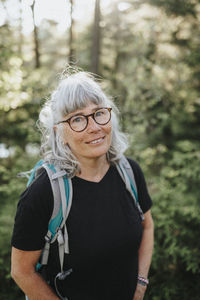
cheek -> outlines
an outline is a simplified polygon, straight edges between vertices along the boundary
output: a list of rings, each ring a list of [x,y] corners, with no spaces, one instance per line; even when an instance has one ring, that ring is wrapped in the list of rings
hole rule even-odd
[[[113,127],[109,126],[105,128],[104,127],[104,131],[107,137],[107,142],[109,145],[108,146],[110,147],[112,139],[112,128]]]
[[[64,144],[67,144],[68,142],[68,136],[69,136],[67,132],[67,131],[63,125],[63,129],[62,127],[61,131],[62,129],[61,134],[62,140]]]
[[[111,124],[110,127],[109,125],[106,129],[106,132],[109,137],[110,138],[111,138],[112,130]]]
[[[77,133],[73,133],[70,129],[68,130],[65,129],[62,133],[62,137],[63,141],[64,144],[70,146],[68,147],[72,149],[70,150],[75,150],[82,142],[83,138],[79,135]]]
[[[66,124],[62,124],[62,128],[60,128],[60,134],[62,138],[62,142],[65,144],[70,144],[71,142],[71,140],[73,140],[72,134],[71,133],[67,127]]]

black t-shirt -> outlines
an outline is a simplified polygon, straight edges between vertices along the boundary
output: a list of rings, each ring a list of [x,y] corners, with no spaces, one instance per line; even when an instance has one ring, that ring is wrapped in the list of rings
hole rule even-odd
[[[72,273],[63,281],[58,282],[59,291],[70,300],[132,300],[137,282],[138,266],[138,251],[142,236],[142,226],[140,217],[138,211],[135,207],[133,200],[126,188],[115,166],[112,165],[99,183],[88,181],[75,176],[72,180],[73,190],[73,197],[72,206],[67,221],[67,227],[69,238],[69,246],[70,254],[65,254],[64,270],[73,269]],[[44,237],[48,228],[48,222],[52,212],[53,206],[53,196],[48,176],[45,169],[33,184],[27,188],[21,196],[18,205],[12,239],[12,245],[16,248],[27,251],[38,250],[43,248],[44,244]],[[139,202],[144,213],[150,209],[152,202],[148,192],[143,174],[138,164],[134,160],[129,160],[133,169],[137,186]],[[51,286],[54,288],[54,277],[60,271],[57,247],[57,241],[51,246],[47,272],[49,276]]]

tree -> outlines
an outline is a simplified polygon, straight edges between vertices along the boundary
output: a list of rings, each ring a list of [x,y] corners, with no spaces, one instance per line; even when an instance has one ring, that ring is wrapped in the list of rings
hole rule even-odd
[[[99,74],[99,67],[100,49],[100,43],[101,37],[100,22],[101,18],[100,7],[100,0],[96,0],[95,3],[95,10],[94,19],[93,36],[92,40],[91,57],[91,71],[96,74]]]
[[[115,89],[110,86],[110,90],[118,99],[118,104],[123,114],[123,128],[130,133],[131,147],[128,154],[139,161],[146,175],[154,203],[153,212],[155,223],[155,248],[150,276],[152,285],[147,291],[146,298],[151,300],[164,299],[192,299],[197,300],[199,296],[197,287],[200,276],[198,230],[200,222],[199,213],[198,181],[200,180],[199,159],[199,111],[199,55],[196,51],[199,47],[198,5],[194,12],[181,9],[181,14],[172,11],[171,1],[159,1],[168,7],[167,11],[163,8],[150,5],[144,2],[136,7],[133,1],[129,1],[128,5],[122,11],[118,3],[104,18],[106,24],[104,28],[102,61],[104,73]],[[137,13],[143,17],[138,18]],[[192,281],[187,279],[192,277]]]
[[[69,31],[69,63],[71,63],[75,62],[76,58],[75,60],[75,53],[74,36],[74,21],[73,14],[74,0],[70,0],[70,18],[71,22]]]
[[[35,4],[35,0],[33,0],[33,1],[30,7],[31,7],[33,19],[34,30],[33,31],[34,48],[35,56],[35,67],[36,69],[40,68],[41,64],[40,62],[40,58],[39,43],[38,30],[35,20],[35,9],[34,11]]]

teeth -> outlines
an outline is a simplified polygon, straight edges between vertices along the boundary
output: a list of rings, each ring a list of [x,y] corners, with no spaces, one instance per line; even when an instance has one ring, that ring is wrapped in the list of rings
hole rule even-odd
[[[101,141],[102,140],[104,139],[102,138],[95,140],[89,143],[91,144],[95,144]]]

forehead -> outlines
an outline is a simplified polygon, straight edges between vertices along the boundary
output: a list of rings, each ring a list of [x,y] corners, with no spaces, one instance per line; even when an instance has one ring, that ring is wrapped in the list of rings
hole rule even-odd
[[[88,105],[87,105],[83,108],[77,109],[72,112],[71,112],[65,116],[70,117],[74,115],[81,114],[85,115],[89,114],[102,107],[102,105],[98,105],[93,103],[88,103]]]

